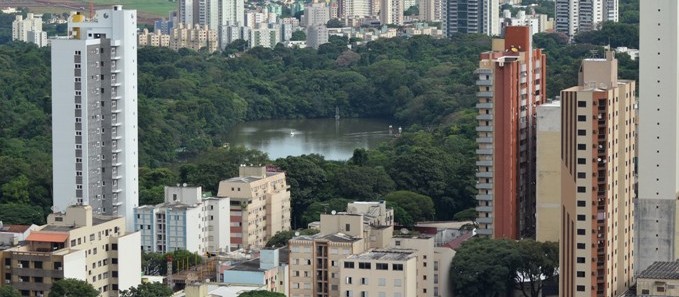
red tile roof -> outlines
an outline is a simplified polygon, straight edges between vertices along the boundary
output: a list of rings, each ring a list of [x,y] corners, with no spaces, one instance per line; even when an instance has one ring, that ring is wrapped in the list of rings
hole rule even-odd
[[[455,250],[460,247],[461,244],[466,241],[470,239],[474,235],[473,232],[469,232],[462,235],[443,245],[445,247],[451,248],[451,249]]]
[[[27,231],[31,226],[29,225],[4,225],[1,229],[0,227],[0,232],[15,233],[23,233]]]
[[[45,232],[38,232],[34,231],[30,233],[30,234],[26,239],[26,241],[45,242],[63,243],[64,242],[68,239],[68,233]]]

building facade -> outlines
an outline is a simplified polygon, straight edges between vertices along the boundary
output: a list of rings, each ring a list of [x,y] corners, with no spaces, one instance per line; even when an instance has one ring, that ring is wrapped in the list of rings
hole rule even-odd
[[[400,25],[404,24],[404,0],[380,0],[380,12],[379,16],[381,24],[385,25],[387,24]]]
[[[675,261],[679,255],[679,246],[676,240],[677,236],[678,202],[676,195],[679,191],[679,165],[678,120],[676,115],[679,111],[679,87],[673,81],[679,80],[679,74],[673,69],[677,68],[679,52],[679,20],[675,17],[679,12],[679,2],[667,0],[649,0],[640,6],[640,96],[645,102],[639,106],[639,130],[638,197],[635,214],[636,224],[635,258],[636,262],[635,271],[642,271],[657,261]]]
[[[561,143],[561,106],[559,101],[552,102],[543,104],[537,107],[536,136],[536,240],[542,242],[559,242],[560,237],[561,223],[560,217],[561,213],[561,163],[560,159]]]
[[[209,52],[214,52],[218,50],[219,42],[216,31],[211,30],[208,26],[195,25],[187,25],[180,23],[172,29],[169,38],[169,45],[171,49],[178,50],[182,48],[186,48],[198,51],[203,49]],[[162,41],[164,37],[160,37]]]
[[[313,49],[318,49],[319,46],[323,44],[328,43],[328,38],[329,38],[327,26],[323,25],[315,25],[313,26],[307,27],[306,43],[308,47],[315,48]]]
[[[339,264],[341,281],[339,288],[340,296],[393,296],[412,297],[419,296],[417,293],[418,282],[416,250],[390,248],[392,249],[380,249],[349,256],[345,259],[341,260]]]
[[[24,245],[0,252],[0,260],[3,264],[0,268],[0,279],[3,285],[8,285],[20,291],[23,296],[47,296],[53,283],[63,278],[73,278],[87,282],[100,292],[100,296],[118,296],[119,291],[135,287],[141,283],[141,253],[137,252],[140,244],[139,233],[126,233],[125,219],[118,217],[93,215],[92,206],[69,206],[65,212],[49,214],[47,224],[27,237]],[[127,251],[124,257],[118,251]]]
[[[328,6],[324,3],[311,3],[307,4],[304,10],[304,13],[301,18],[300,25],[304,27],[308,27],[318,25],[326,25],[330,18],[330,11]]]
[[[477,178],[479,223],[478,233],[495,238],[505,238],[518,239],[524,236],[533,237],[535,228],[535,123],[536,107],[545,102],[545,91],[546,57],[540,49],[533,49],[531,39],[530,28],[525,27],[506,27],[505,39],[494,39],[492,52],[481,53],[480,67],[476,70],[479,102],[476,107],[479,111],[478,122]]]
[[[228,198],[220,198],[204,197],[200,187],[169,187],[165,186],[165,202],[154,206],[147,205],[135,208],[135,229],[141,233],[141,239],[142,249],[147,252],[156,252],[165,253],[180,250],[186,250],[190,252],[202,254],[209,253],[222,253],[230,251],[230,204]]]
[[[561,197],[562,201],[560,252],[560,296],[618,296],[633,284],[634,235],[633,224],[636,176],[634,167],[636,152],[636,113],[635,82],[617,79],[617,62],[613,52],[608,51],[605,59],[584,59],[580,70],[578,86],[561,91],[562,145],[561,153],[562,167]]]
[[[289,186],[287,185],[284,172],[269,170],[264,166],[248,166],[242,165],[239,169],[239,176],[219,182],[218,197],[230,197],[231,210],[230,214],[231,238],[230,243],[233,248],[262,248],[270,238],[278,232],[290,230],[290,210],[291,212]]]
[[[444,35],[449,37],[456,33],[478,33],[492,36],[496,36],[500,35],[500,7],[499,0],[442,0],[443,8],[441,17],[443,21],[442,24]]]
[[[123,10],[119,4],[111,9],[97,10],[95,19],[86,22],[83,15],[76,14],[71,17],[68,24],[69,38],[52,39],[52,128],[53,168],[59,172],[53,175],[54,211],[61,212],[71,205],[78,204],[91,205],[94,213],[121,216],[125,218],[129,230],[133,230],[133,210],[138,204],[137,77],[137,63],[136,10]]]
[[[595,30],[599,27],[602,22],[609,21],[617,22],[619,17],[618,4],[619,0],[555,0],[555,31],[566,34],[571,37],[580,32]]]
[[[15,19],[12,23],[12,40],[22,41],[35,44],[39,47],[48,46],[47,37],[47,33],[42,31],[42,15],[36,15],[28,12],[25,20],[21,14],[16,15]]]

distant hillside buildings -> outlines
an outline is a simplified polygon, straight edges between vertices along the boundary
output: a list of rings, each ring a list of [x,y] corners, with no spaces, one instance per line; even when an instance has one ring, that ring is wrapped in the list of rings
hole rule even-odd
[[[42,31],[42,15],[40,14],[36,15],[32,13],[28,13],[25,19],[19,14],[15,16],[15,19],[12,23],[12,40],[22,41],[36,44],[39,47],[43,47],[48,45],[47,38],[47,33]]]

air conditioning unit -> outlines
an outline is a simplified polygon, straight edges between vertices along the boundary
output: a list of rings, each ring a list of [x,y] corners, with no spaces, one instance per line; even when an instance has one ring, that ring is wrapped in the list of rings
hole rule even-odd
[[[5,280],[6,285],[7,284],[10,284],[11,282],[11,280],[7,279],[9,280]]]
[[[58,267],[58,270],[61,271],[63,270],[63,267]]]
[[[23,282],[23,279],[21,278],[19,278],[19,282]]]
[[[22,264],[18,264],[17,267],[19,268],[23,268],[23,265]]]

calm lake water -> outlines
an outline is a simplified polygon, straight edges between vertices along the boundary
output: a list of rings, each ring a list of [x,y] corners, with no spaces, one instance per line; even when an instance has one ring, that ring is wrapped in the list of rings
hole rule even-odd
[[[352,155],[355,148],[374,148],[380,143],[393,137],[389,129],[390,123],[384,120],[376,119],[302,119],[300,120],[277,120],[255,121],[243,123],[233,129],[227,140],[231,145],[242,145],[251,149],[256,149],[267,153],[270,159],[284,158],[288,156],[296,156],[315,153],[322,155],[328,160],[348,160]],[[392,133],[397,133],[398,128],[395,124]]]

